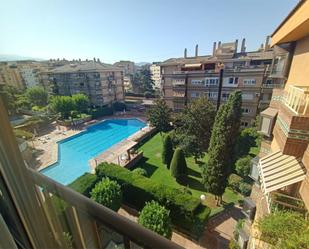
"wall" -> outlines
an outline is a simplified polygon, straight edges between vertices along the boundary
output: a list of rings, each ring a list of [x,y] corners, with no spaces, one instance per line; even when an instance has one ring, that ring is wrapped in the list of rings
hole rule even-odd
[[[309,60],[309,36],[308,36],[298,41],[297,41],[294,54],[292,61],[289,75],[288,80],[286,84],[286,87],[291,84],[305,86],[309,86],[309,68],[308,64]]]

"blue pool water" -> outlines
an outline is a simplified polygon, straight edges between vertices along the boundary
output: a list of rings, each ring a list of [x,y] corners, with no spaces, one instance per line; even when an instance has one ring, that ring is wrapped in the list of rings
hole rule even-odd
[[[58,162],[42,170],[42,173],[63,184],[69,184],[84,173],[90,171],[88,161],[92,158],[100,154],[105,150],[136,132],[146,125],[144,123],[136,119],[120,119],[116,120],[107,120],[98,124],[89,127],[84,131],[76,135],[58,142]]]

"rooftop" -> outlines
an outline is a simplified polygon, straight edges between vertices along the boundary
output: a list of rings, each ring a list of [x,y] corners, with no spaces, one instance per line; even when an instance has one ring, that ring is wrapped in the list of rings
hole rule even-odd
[[[171,58],[159,64],[162,65],[175,65],[180,64],[201,63],[214,63],[219,61],[222,62],[231,62],[239,60],[247,61],[254,60],[263,60],[272,59],[273,57],[273,51],[271,50],[269,51],[256,51],[252,52],[238,53],[234,54],[233,58],[229,58],[227,59],[216,57],[217,56],[207,55],[194,57],[190,57],[184,58],[185,57],[175,58]]]
[[[60,66],[48,72],[57,73],[78,72],[91,71],[122,71],[122,69],[109,64],[102,63],[91,61],[82,61],[84,62],[79,62],[68,64],[61,66]]]

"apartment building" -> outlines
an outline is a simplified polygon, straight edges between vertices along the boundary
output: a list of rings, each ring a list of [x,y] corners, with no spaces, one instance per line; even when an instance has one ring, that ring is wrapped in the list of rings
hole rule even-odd
[[[79,93],[83,93],[87,95],[93,105],[100,106],[111,103],[115,101],[123,101],[124,99],[123,70],[117,67],[99,62],[95,60],[91,61],[76,61],[53,69],[46,72],[43,72],[41,77],[45,88],[54,93],[62,95],[71,95]]]
[[[157,90],[161,91],[162,86],[161,85],[161,69],[159,63],[154,63],[150,65],[149,69],[152,75],[152,79],[154,82],[154,88]]]
[[[24,89],[25,87],[25,85],[19,68],[17,62],[1,62],[0,65],[0,84],[8,85],[13,86],[19,89]]]
[[[130,61],[121,61],[114,63],[114,66],[121,68],[124,72],[124,75],[133,75],[135,72],[135,63]]]
[[[274,52],[269,46],[269,38],[267,38],[265,44],[258,51],[250,52],[246,52],[245,38],[242,41],[240,51],[238,51],[238,41],[227,43],[214,43],[212,55],[198,56],[198,45],[196,45],[195,52],[195,56],[189,57],[185,48],[183,58],[172,58],[160,63],[162,76],[163,94],[167,103],[173,110],[178,111],[182,110],[190,101],[201,96],[207,96],[215,105],[220,100],[221,104],[227,100],[230,93],[235,90],[241,90],[243,99],[243,115],[241,124],[244,127],[250,126],[255,120],[256,115],[259,109],[267,108],[271,98],[273,84],[273,80],[269,78],[269,71],[273,62]],[[219,90],[220,72],[222,72],[222,89],[220,98],[218,97]],[[279,78],[275,83],[283,85],[285,80]]]
[[[272,211],[273,207],[293,210],[308,215],[309,205],[309,87],[309,72],[308,68],[309,60],[309,1],[301,1],[272,34],[272,46],[280,52],[276,57],[275,64],[271,73],[275,78],[282,77],[286,77],[287,81],[284,89],[274,89],[270,105],[267,109],[261,112],[261,119],[260,132],[264,135],[259,156],[252,161],[251,176],[256,182],[254,186],[248,203],[252,202],[256,206],[255,219],[247,220],[245,228],[245,233],[249,234],[248,239],[249,241],[248,248],[266,248],[266,243],[260,240],[260,233],[255,228],[254,223],[262,217]],[[288,56],[282,56],[282,50],[288,52]]]

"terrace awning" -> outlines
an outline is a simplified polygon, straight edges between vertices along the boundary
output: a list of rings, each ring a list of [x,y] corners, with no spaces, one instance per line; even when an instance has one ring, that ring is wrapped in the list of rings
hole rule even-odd
[[[260,159],[259,163],[259,167],[260,178],[262,182],[262,188],[264,193],[268,193],[298,182],[304,179],[306,174],[305,169],[302,163],[293,156],[288,155],[284,155],[281,151],[277,151],[264,157]]]
[[[192,68],[201,67],[202,64],[200,63],[197,63],[193,64],[186,64],[185,63],[184,68]]]

